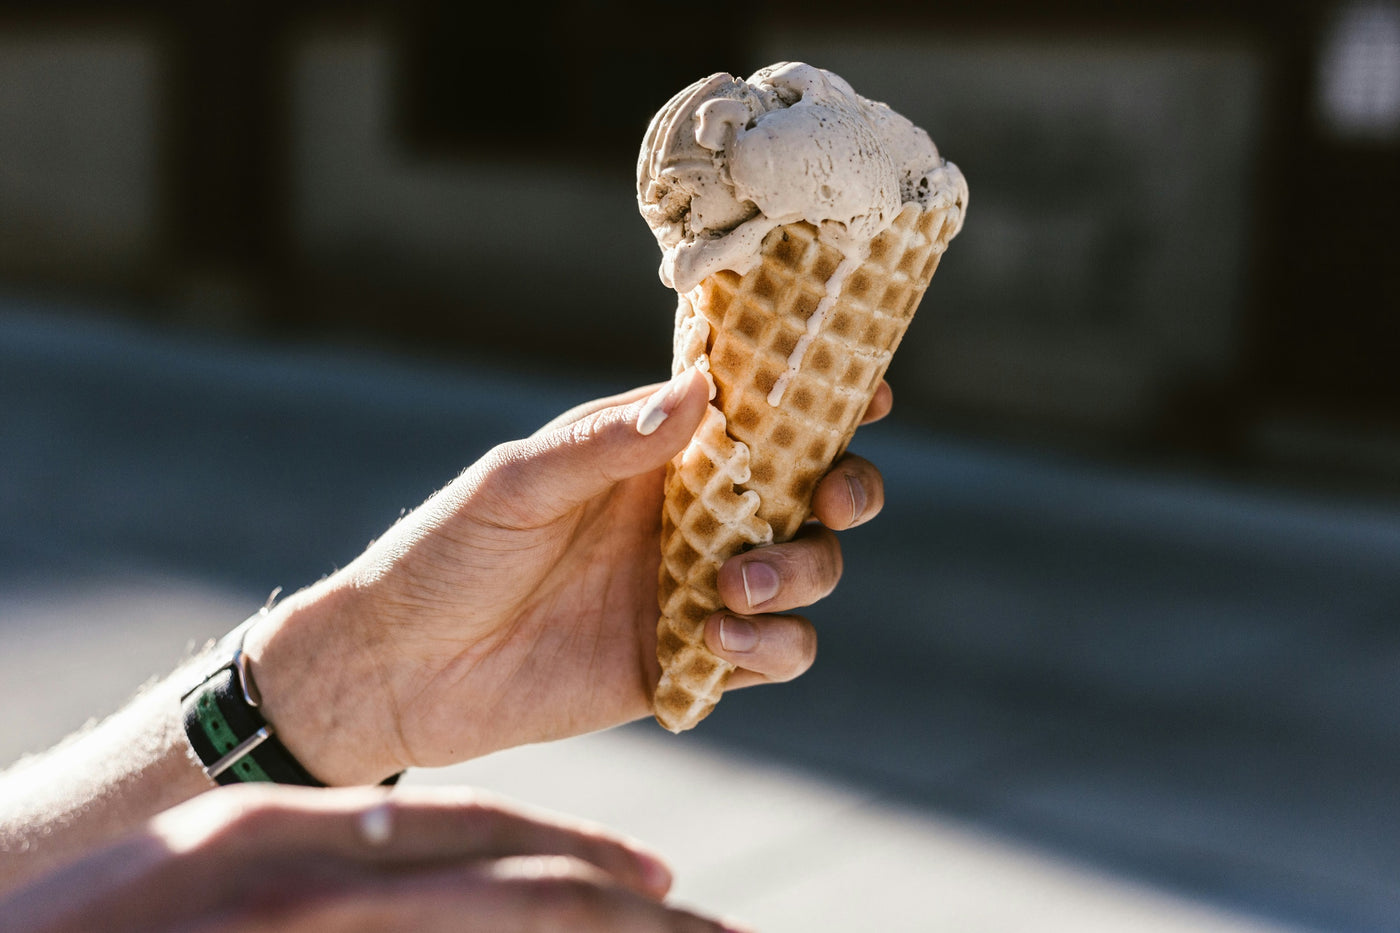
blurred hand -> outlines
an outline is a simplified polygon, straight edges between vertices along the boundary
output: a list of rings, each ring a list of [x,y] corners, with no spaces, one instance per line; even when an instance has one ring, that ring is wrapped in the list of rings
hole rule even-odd
[[[285,601],[248,637],[248,653],[264,698],[264,711],[293,753],[317,776],[331,784],[374,782],[409,766],[442,766],[507,747],[595,731],[647,715],[659,671],[655,656],[661,499],[666,463],[695,432],[708,402],[706,381],[692,370],[668,382],[589,403],[556,419],[528,438],[499,446],[396,525],[343,570]],[[832,531],[871,519],[883,504],[883,481],[873,464],[849,455],[837,463],[815,492],[815,518],[795,541],[747,551],[722,567],[719,584],[729,610],[706,623],[708,647],[740,668],[730,682],[735,687],[792,679],[815,660],[816,636],[807,619],[786,613],[830,594],[842,572],[840,547]],[[865,420],[882,417],[892,405],[888,386],[882,385]]]
[[[157,816],[140,831],[93,853],[0,902],[4,930],[20,933],[274,933],[377,933],[389,929],[429,933],[467,929],[588,933],[721,933],[732,928],[662,903],[670,884],[670,871],[654,854],[599,827],[547,817],[452,788],[398,788],[390,795],[378,788],[315,789],[273,785],[242,785],[211,791]]]

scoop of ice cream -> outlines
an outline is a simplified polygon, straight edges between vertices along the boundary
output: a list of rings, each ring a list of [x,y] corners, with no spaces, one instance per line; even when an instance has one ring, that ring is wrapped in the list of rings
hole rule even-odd
[[[842,77],[805,63],[778,63],[758,71],[745,81],[722,72],[698,81],[674,96],[651,120],[638,159],[638,207],[662,247],[661,280],[683,294],[721,268],[743,273],[755,263],[763,236],[779,225],[807,220],[855,243],[868,240],[887,227],[905,202],[918,201],[928,207],[966,203],[967,187],[957,167],[943,160],[926,132],[884,104],[861,97]]]

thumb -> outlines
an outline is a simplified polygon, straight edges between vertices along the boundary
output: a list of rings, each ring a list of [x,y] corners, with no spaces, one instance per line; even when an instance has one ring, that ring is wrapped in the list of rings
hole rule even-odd
[[[570,422],[558,424],[502,449],[499,461],[490,471],[486,485],[501,484],[495,502],[510,504],[510,511],[531,522],[545,522],[556,518],[606,492],[618,482],[658,469],[684,447],[700,424],[708,402],[708,381],[692,366],[671,379],[648,397],[602,408]]]

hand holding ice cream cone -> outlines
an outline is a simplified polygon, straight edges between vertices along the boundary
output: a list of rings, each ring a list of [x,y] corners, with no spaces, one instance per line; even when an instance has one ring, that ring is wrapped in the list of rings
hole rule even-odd
[[[514,746],[600,730],[648,715],[659,672],[655,639],[661,509],[666,463],[691,440],[707,409],[708,383],[693,369],[669,381],[582,404],[524,438],[500,445],[407,515],[340,571],[283,601],[247,637],[266,714],[296,758],[326,784],[373,782],[409,767],[438,767]],[[710,649],[738,670],[730,687],[791,679],[812,664],[816,639],[808,620],[788,613],[824,597],[837,583],[842,563],[836,536],[823,528],[791,542],[744,553],[721,567],[719,585],[727,611],[708,620]],[[874,516],[883,500],[882,478],[873,466],[852,456],[822,481],[819,515],[834,529]],[[851,510],[851,487],[860,489],[859,516]]]

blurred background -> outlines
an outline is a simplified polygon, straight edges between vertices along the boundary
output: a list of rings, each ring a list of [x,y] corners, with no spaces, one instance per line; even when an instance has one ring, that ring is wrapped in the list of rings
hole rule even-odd
[[[1395,0],[922,4],[745,4],[741,24],[702,17],[678,37],[673,8],[633,0],[549,2],[482,13],[462,3],[0,3],[0,629],[5,762],[48,744],[257,607],[274,586],[300,587],[329,572],[492,444],[524,433],[576,401],[665,377],[675,299],[657,279],[658,250],[635,208],[635,154],[650,115],[676,91],[703,75],[796,59],[829,68],[923,126],[970,180],[971,208],[891,369],[897,414],[856,441],[888,474],[886,515],[846,536],[847,582],[811,613],[824,638],[818,667],[794,685],[730,697],[698,731],[673,741],[647,723],[418,778],[481,782],[628,827],[676,855],[686,898],[781,929],[1400,930],[1400,369],[1392,360],[1400,339],[1400,5]],[[690,779],[744,798],[723,813],[666,799],[659,788]]]

